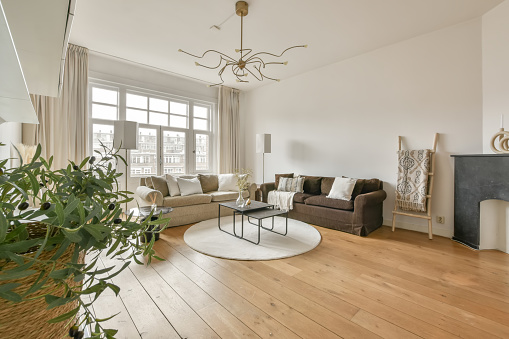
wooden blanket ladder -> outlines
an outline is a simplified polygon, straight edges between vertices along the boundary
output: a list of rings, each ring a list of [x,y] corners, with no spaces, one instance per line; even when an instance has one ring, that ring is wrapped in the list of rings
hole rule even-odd
[[[396,219],[396,215],[400,215],[414,217],[428,220],[428,234],[430,241],[432,238],[432,226],[431,205],[435,172],[435,157],[438,138],[439,134],[435,132],[433,143],[433,147],[430,153],[430,169],[428,175],[428,185],[426,199],[427,197],[426,206],[426,212],[418,213],[420,212],[411,212],[403,211],[399,210],[398,205],[396,199],[393,212],[392,231],[395,232]],[[398,142],[400,152],[402,149],[402,137],[398,135]]]

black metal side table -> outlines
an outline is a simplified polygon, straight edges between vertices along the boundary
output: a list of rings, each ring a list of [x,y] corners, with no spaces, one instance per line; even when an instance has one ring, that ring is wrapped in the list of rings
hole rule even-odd
[[[159,240],[159,233],[154,231],[159,231],[158,225],[150,225],[147,231],[145,232],[145,236],[140,236],[140,241],[145,242],[145,240],[149,243],[154,235],[155,241]],[[137,208],[133,208],[129,211],[133,213],[133,216],[142,217],[141,221],[145,221],[150,214],[152,210],[152,206],[144,206]],[[174,208],[162,206],[157,206],[155,209],[150,221],[156,221],[159,217],[160,213],[165,214],[172,212]]]
[[[257,245],[260,243],[260,230],[262,229],[285,236],[286,236],[288,228],[288,211],[285,211],[274,209],[274,206],[263,202],[252,201],[251,206],[240,207],[234,202],[219,203],[218,220],[218,227],[221,231],[240,239],[242,239]],[[233,213],[233,234],[221,228],[221,207],[226,207],[234,210]],[[258,233],[257,242],[244,237],[244,216],[246,216],[249,223],[258,227]],[[286,218],[285,233],[281,233],[274,230],[274,217],[284,215]],[[241,215],[241,223],[240,236],[237,232],[235,219],[236,215]],[[269,228],[262,225],[262,220],[267,218],[272,218],[272,227]],[[250,218],[256,219],[259,222],[255,223],[251,222]]]

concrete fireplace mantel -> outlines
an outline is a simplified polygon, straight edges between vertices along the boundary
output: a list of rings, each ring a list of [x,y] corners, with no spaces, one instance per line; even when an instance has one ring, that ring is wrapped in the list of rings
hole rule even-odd
[[[480,205],[481,201],[493,199],[509,201],[509,154],[472,154],[468,155],[451,155],[454,159],[454,235],[453,239],[475,249],[479,249],[481,229],[480,220]]]

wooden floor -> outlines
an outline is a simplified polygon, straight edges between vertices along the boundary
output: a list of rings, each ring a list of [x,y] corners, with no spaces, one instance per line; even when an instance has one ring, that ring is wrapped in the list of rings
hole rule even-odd
[[[451,337],[472,338],[509,338],[509,255],[498,251],[473,251],[446,238],[436,237],[430,242],[426,234],[403,230],[392,233],[388,227],[383,227],[364,238],[318,227],[323,237],[321,244],[311,252],[292,258],[270,261],[238,261],[219,259],[200,254],[189,248],[183,240],[183,234],[189,225],[166,230],[154,247],[159,255],[167,260],[146,267],[133,264],[113,280],[121,287],[120,298],[115,298],[112,293],[101,296],[94,305],[98,316],[106,316],[122,311],[107,324],[119,330],[117,338],[320,338],[447,338]],[[103,258],[104,265],[113,263]]]

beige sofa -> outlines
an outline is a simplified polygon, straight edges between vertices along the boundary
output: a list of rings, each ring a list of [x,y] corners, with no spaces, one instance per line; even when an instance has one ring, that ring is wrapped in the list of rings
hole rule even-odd
[[[206,182],[210,178],[214,179],[214,175],[187,175],[181,177],[187,179],[197,177],[200,179],[201,185],[204,193],[184,196],[170,196],[163,193],[164,189],[158,190],[151,184],[151,177],[144,178],[140,178],[140,183],[135,192],[135,198],[140,206],[150,206],[154,202],[159,206],[165,206],[174,208],[172,212],[163,216],[171,218],[169,227],[189,224],[218,217],[218,206],[220,202],[235,201],[238,197],[238,191],[218,191],[217,184]],[[248,191],[242,192],[245,199],[249,198],[255,201],[256,184],[251,184]],[[221,216],[232,215],[234,210],[226,208],[221,208]]]

